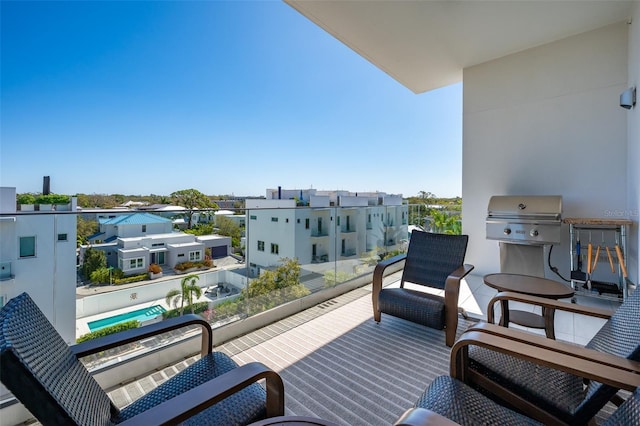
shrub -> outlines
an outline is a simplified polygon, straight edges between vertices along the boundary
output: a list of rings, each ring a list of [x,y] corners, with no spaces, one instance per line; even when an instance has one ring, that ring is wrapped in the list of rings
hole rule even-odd
[[[61,194],[48,194],[46,195],[40,195],[36,197],[35,202],[38,204],[69,204],[70,200],[69,196]]]
[[[110,273],[109,269],[105,267],[102,267],[97,269],[90,274],[90,280],[95,283],[101,284],[105,283],[109,283],[113,278],[113,277]]]
[[[202,313],[209,309],[208,302],[197,302],[193,304],[194,312],[196,314]],[[167,311],[163,313],[163,319],[167,319],[181,316],[180,315],[180,308],[175,308],[177,309],[172,309]],[[191,307],[189,306],[184,306],[184,313],[190,313]]]
[[[113,285],[118,285],[125,284],[147,280],[148,278],[147,272],[143,274],[140,274],[128,276],[126,277],[113,279]]]
[[[209,268],[213,266],[213,260],[209,259],[202,262],[196,262],[186,261],[175,265],[174,268],[177,271],[185,271],[192,268]]]
[[[192,268],[196,266],[193,262],[188,261],[184,261],[186,262],[179,263],[174,266],[174,270],[175,269],[179,271],[183,271]]]
[[[30,193],[22,193],[24,194],[20,194],[17,196],[17,200],[18,204],[35,204],[36,199],[34,195]]]
[[[325,287],[332,287],[340,283],[345,282],[355,277],[355,274],[344,271],[338,271],[330,270],[326,271],[324,275]]]
[[[152,263],[149,265],[148,272],[152,273],[157,274],[162,272],[162,269],[158,264]]]
[[[81,336],[76,340],[76,343],[82,343],[82,342],[102,337],[112,334],[131,329],[139,327],[140,323],[136,320],[130,321],[118,324],[95,331]]]

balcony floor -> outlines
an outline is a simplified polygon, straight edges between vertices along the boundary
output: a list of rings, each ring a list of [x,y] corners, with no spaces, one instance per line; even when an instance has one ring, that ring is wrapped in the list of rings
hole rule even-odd
[[[449,374],[449,348],[444,345],[444,332],[385,315],[379,325],[372,320],[371,303],[371,285],[349,292],[258,330],[214,348],[231,356],[240,364],[258,360],[277,371],[284,378],[286,414],[319,417],[344,425],[390,425],[408,408],[412,406],[426,387],[437,375]],[[178,372],[197,358],[193,357],[109,392],[116,405],[123,406]],[[481,277],[471,277],[467,279],[460,297],[461,304],[470,315],[479,319],[486,316],[486,305],[494,291],[483,285]],[[602,319],[585,326],[584,318],[577,328],[572,316],[557,315],[556,320],[557,338],[585,344],[598,329]],[[398,285],[398,273],[385,278],[385,285]],[[460,318],[458,333],[462,333],[473,319],[468,321]],[[584,303],[606,305],[610,302],[588,300]],[[574,330],[583,330],[577,336]],[[607,307],[615,308],[613,303]]]

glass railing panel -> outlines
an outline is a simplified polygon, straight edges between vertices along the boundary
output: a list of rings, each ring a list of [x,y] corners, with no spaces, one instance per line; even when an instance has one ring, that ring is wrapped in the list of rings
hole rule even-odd
[[[46,216],[58,223],[74,222],[71,230],[63,236],[46,237],[55,241],[44,245],[45,236],[36,239],[38,257],[50,257],[55,253],[57,262],[64,262],[66,266],[56,271],[69,270],[68,274],[52,273],[51,286],[70,288],[69,295],[75,294],[75,322],[76,338],[99,331],[94,322],[106,320],[107,327],[121,328],[125,322],[137,321],[134,326],[193,311],[209,321],[213,327],[220,327],[291,301],[371,275],[375,266],[381,259],[406,250],[408,231],[402,221],[411,218],[407,205],[400,206],[327,207],[323,208],[299,207],[276,209],[243,209],[222,217],[214,211],[171,211],[94,210],[15,213],[21,215]],[[104,358],[104,362],[114,362],[134,353],[170,343],[171,339],[154,339],[113,352]],[[5,254],[0,262],[18,282],[28,276],[20,262]],[[125,221],[132,213],[145,215],[146,221]],[[71,251],[54,251],[65,244],[71,245]],[[97,358],[89,361],[92,368],[102,364]],[[225,233],[221,238],[212,235]]]

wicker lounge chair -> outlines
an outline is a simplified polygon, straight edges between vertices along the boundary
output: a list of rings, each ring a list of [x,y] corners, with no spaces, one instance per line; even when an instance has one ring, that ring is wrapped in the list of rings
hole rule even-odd
[[[582,379],[566,372],[558,371],[501,353],[471,346],[468,351],[468,366],[465,381],[494,395],[505,403],[522,410],[536,409],[548,413],[563,422],[574,424],[586,424],[610,399],[614,398],[619,388],[590,380],[585,393]],[[490,303],[506,298],[556,309],[562,309],[579,314],[592,315],[609,319],[585,347],[549,339],[519,330],[515,330],[484,323],[471,328],[481,332],[504,336],[513,341],[525,342],[532,347],[548,347],[560,353],[571,356],[575,359],[592,360],[597,359],[604,364],[615,364],[620,359],[640,362],[640,328],[637,324],[640,313],[640,291],[635,291],[614,313],[564,302],[512,293],[499,293]]]
[[[465,384],[448,376],[439,376],[432,383],[413,409],[407,410],[393,426],[428,426],[474,425],[487,424],[519,426],[517,425],[543,425],[543,424],[503,406],[498,404]],[[640,388],[637,388],[631,395],[601,426],[640,425]]]
[[[374,319],[377,323],[381,321],[381,312],[437,329],[446,329],[446,344],[451,347],[455,340],[458,318],[458,301],[460,281],[473,269],[473,265],[463,264],[469,236],[463,235],[451,235],[430,233],[413,230],[407,253],[381,261],[374,270],[372,298]],[[382,281],[387,268],[405,260],[400,288],[382,288]],[[444,290],[444,297],[421,291],[405,288],[405,282]]]
[[[212,332],[209,324],[196,315],[187,315],[68,347],[28,294],[23,293],[8,302],[0,312],[0,380],[43,425],[56,424],[62,425],[155,424],[207,424],[244,425],[260,419],[284,414],[284,395],[283,382],[278,374],[258,363],[250,363],[240,367],[224,353],[212,352]],[[202,358],[122,410],[118,410],[78,358],[189,325],[202,326]],[[266,378],[266,390],[257,381]]]
[[[640,363],[613,356],[603,356],[595,351],[586,349],[578,356],[555,350],[552,346],[544,347],[497,334],[492,331],[471,329],[462,335],[451,350],[451,376],[441,376],[436,378],[416,402],[414,409],[410,409],[396,422],[396,426],[423,425],[449,425],[453,424],[472,425],[486,424],[507,425],[574,424],[574,422],[566,422],[534,408],[522,407],[516,412],[497,402],[467,385],[462,381],[467,381],[469,373],[469,347],[478,347],[518,359],[526,359],[532,365],[541,365],[555,371],[572,374],[583,380],[597,381],[617,389],[636,391],[635,395],[608,420],[607,425],[637,425],[640,418],[638,388],[640,384]],[[593,360],[588,356],[589,352],[593,355]],[[630,421],[621,422],[622,418]]]

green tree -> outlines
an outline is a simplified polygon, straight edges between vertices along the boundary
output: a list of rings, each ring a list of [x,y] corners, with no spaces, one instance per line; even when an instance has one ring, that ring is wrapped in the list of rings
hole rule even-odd
[[[457,215],[450,215],[445,212],[434,210],[431,214],[433,221],[433,231],[436,232],[450,234],[460,234],[461,232],[460,217]]]
[[[83,274],[86,279],[91,279],[91,274],[95,271],[101,268],[107,268],[107,263],[106,256],[104,251],[90,248],[84,253],[83,266]]]
[[[300,283],[300,265],[297,259],[281,258],[282,264],[272,270],[266,270],[257,278],[251,281],[247,288],[243,292],[242,297],[247,303],[247,308],[250,314],[261,312],[289,301],[298,299],[311,293],[305,286]]]
[[[216,224],[218,228],[218,234],[221,235],[228,236],[232,238],[232,247],[239,247],[240,245],[242,235],[242,231],[239,225],[233,220],[227,217],[223,216],[216,217]]]
[[[166,303],[170,306],[172,305],[177,308],[178,302],[180,305],[180,315],[183,315],[185,302],[193,314],[194,312],[193,303],[194,295],[196,299],[202,296],[202,290],[196,283],[200,276],[196,274],[190,274],[181,279],[181,290],[172,289],[168,292],[165,299]]]
[[[194,227],[191,229],[187,229],[183,232],[187,233],[200,236],[201,235],[210,235],[214,233],[214,228],[212,224],[205,223],[203,224],[199,224]]]
[[[217,204],[212,202],[206,195],[195,189],[184,189],[171,193],[170,195],[174,203],[187,209],[188,223],[188,228],[191,228],[192,224],[192,218],[196,208],[207,208],[216,209],[218,208]]]
[[[84,219],[81,215],[77,216],[77,246],[88,243],[87,238],[97,232],[99,228],[99,225],[97,221]]]
[[[90,278],[92,282],[102,284],[111,283],[113,277],[112,272],[109,268],[103,267],[104,268],[99,268],[95,270],[90,274]]]

